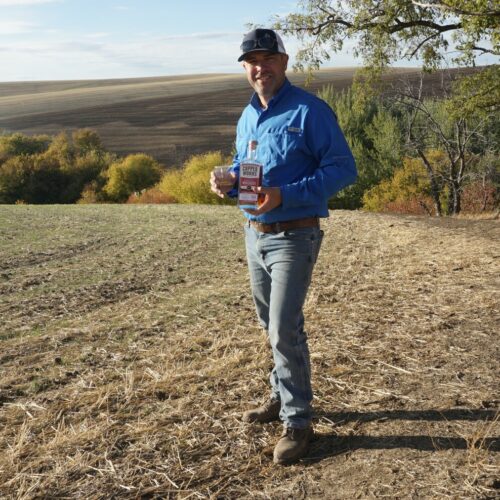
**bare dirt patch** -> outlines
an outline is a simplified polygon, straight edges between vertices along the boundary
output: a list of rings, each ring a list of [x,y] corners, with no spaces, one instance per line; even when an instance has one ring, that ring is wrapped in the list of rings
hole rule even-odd
[[[316,437],[308,456],[296,466],[275,467],[269,454],[280,432],[279,425],[253,426],[240,422],[240,412],[266,396],[270,354],[263,334],[257,326],[249,293],[240,217],[234,207],[174,206],[90,206],[50,207],[0,206],[0,286],[1,343],[0,362],[0,497],[166,498],[495,498],[498,494],[499,451],[498,334],[499,221],[435,219],[337,211],[323,224],[326,236],[305,310],[312,354]]]

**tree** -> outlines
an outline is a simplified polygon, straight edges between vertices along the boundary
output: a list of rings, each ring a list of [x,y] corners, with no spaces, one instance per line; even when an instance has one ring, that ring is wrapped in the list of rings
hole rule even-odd
[[[104,174],[110,165],[116,160],[116,156],[103,150],[99,136],[94,132],[87,129],[73,131],[71,142],[66,133],[61,133],[56,136],[29,136],[19,133],[0,136],[0,203],[13,203],[20,201],[31,203],[74,203],[79,199],[84,188],[90,184],[99,191],[95,196],[100,202],[104,195],[100,192],[106,181]]]
[[[428,167],[421,158],[405,157],[400,168],[396,169],[392,177],[383,181],[365,192],[363,198],[363,209],[370,211],[392,212],[433,215],[435,208],[435,200],[428,173]],[[474,164],[469,176],[460,193],[462,208],[469,213],[477,213],[498,209],[498,192],[495,184],[498,180],[498,157],[489,157],[485,155]],[[446,207],[448,200],[454,200],[450,195],[450,191],[445,181],[445,176],[449,166],[449,160],[445,151],[438,150],[424,150],[425,160],[436,173],[436,180],[438,184],[439,204]],[[483,161],[485,161],[491,169],[484,168]],[[476,175],[475,170],[481,171],[481,175]]]
[[[108,195],[111,200],[119,202],[125,201],[129,197],[131,193],[151,187],[159,181],[162,173],[161,168],[153,158],[145,154],[132,154],[122,160],[112,164],[107,172],[108,180],[104,188],[104,192]]]
[[[411,85],[404,91],[400,91],[399,96],[401,102],[407,109],[407,146],[410,152],[420,158],[428,174],[436,215],[443,215],[442,192],[445,186],[448,192],[445,211],[449,214],[458,214],[461,210],[461,196],[465,185],[473,176],[474,171],[480,163],[480,158],[490,150],[498,154],[498,143],[499,125],[497,115],[493,113],[486,115],[482,113],[466,114],[462,115],[452,112],[454,109],[452,99],[445,97],[441,99],[423,97],[422,81],[417,89]],[[440,160],[437,164],[431,160],[426,151],[430,149],[442,150],[446,161]],[[484,168],[489,168],[487,163]]]
[[[26,188],[33,169],[33,161],[31,157],[27,155],[21,155],[19,156],[14,156],[8,159],[0,165],[0,204],[12,204],[20,200],[26,201]]]
[[[46,154],[35,155],[31,157],[33,162],[33,168],[26,187],[26,191],[23,200],[28,203],[37,204],[49,204],[64,203],[63,194],[69,182],[69,177],[61,168],[58,158]]]
[[[492,0],[336,0],[300,0],[298,12],[276,18],[275,27],[285,33],[297,36],[303,44],[297,55],[296,69],[318,69],[323,62],[331,59],[331,54],[342,51],[346,40],[354,40],[354,55],[362,58],[365,68],[361,75],[367,76],[369,81],[375,81],[388,66],[401,59],[422,60],[424,71],[439,67],[452,47],[454,55],[451,62],[460,66],[474,66],[481,62],[480,56],[487,54],[500,56],[500,4]],[[500,104],[500,66],[494,65],[462,79],[456,87],[457,102],[462,113],[480,106],[489,109]]]
[[[79,200],[85,187],[91,184],[96,188],[103,189],[105,182],[105,173],[108,168],[117,158],[113,155],[104,151],[88,150],[86,153],[76,157],[70,167],[66,167],[64,170],[68,177],[68,183],[63,192],[62,197],[64,203],[74,203]],[[99,198],[97,193],[95,197]]]
[[[76,150],[79,155],[84,155],[91,151],[98,152],[103,152],[103,147],[102,142],[97,132],[96,131],[86,128],[84,129],[78,129],[72,132],[72,137],[73,143]]]
[[[416,208],[423,213],[431,214],[431,206],[432,202],[430,184],[426,170],[421,160],[417,158],[409,158],[407,157],[403,159],[403,166],[396,169],[391,179],[386,179],[363,194],[363,209],[371,211],[402,211],[403,206],[409,206],[414,212]],[[437,164],[442,161],[444,156],[442,152],[436,151],[426,151],[426,155],[433,164]]]
[[[356,162],[358,173],[358,178],[356,183],[343,190],[329,202],[331,208],[355,209],[361,207],[363,195],[365,191],[391,175],[394,169],[401,164],[403,153],[402,148],[401,125],[395,113],[380,98],[366,97],[356,86],[337,93],[331,85],[319,92],[319,97],[326,101],[334,111],[353,153]]]
[[[356,39],[355,55],[361,56],[367,66],[382,68],[400,59],[422,58],[425,68],[433,68],[440,63],[450,44],[446,34],[450,33],[457,52],[454,61],[467,65],[472,65],[481,54],[500,55],[500,8],[498,2],[483,0],[449,0],[445,1],[425,0],[300,0],[300,11],[276,20],[276,28],[297,36],[305,43],[298,55],[298,66],[307,63],[318,69],[320,63],[330,58],[329,50],[336,52],[342,50],[346,39]]]
[[[23,155],[32,155],[46,151],[51,142],[51,137],[44,135],[39,135],[30,137],[21,133],[13,133],[15,134],[0,136],[0,164],[10,158]]]
[[[5,156],[6,160],[0,163],[0,202],[7,203],[14,203],[19,200],[29,203],[60,203],[64,201],[63,193],[69,181],[69,175],[61,168],[61,164],[69,162],[70,150],[65,135],[61,134],[54,138],[43,136],[32,137],[17,133],[1,138],[0,148]]]
[[[70,169],[75,159],[76,155],[75,149],[70,140],[65,132],[61,132],[52,138],[51,142],[47,150],[43,154],[46,160],[50,160],[59,164],[60,168],[65,169]]]

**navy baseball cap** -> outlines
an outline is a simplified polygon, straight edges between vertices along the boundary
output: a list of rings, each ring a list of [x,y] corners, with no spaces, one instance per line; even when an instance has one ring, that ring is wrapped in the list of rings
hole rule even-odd
[[[276,53],[286,54],[283,42],[281,38],[274,30],[268,29],[254,29],[245,35],[241,44],[240,47],[242,54],[238,59],[240,63],[248,53],[259,51],[266,51]]]

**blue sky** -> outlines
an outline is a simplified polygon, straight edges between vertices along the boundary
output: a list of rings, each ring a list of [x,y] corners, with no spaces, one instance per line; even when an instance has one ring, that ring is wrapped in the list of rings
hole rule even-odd
[[[250,1],[224,0],[0,0],[0,81],[52,80],[137,77],[221,72],[230,73],[243,71],[236,60],[239,55],[239,45],[248,23],[267,25],[274,15],[292,12],[297,8],[297,2],[284,0],[254,0]],[[329,66],[351,66],[357,64],[347,52],[336,56]],[[295,39],[284,39],[287,50],[292,57],[299,47]]]

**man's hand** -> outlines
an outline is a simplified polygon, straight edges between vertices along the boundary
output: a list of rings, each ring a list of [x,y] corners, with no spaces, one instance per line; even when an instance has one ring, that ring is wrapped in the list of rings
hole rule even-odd
[[[260,215],[264,213],[268,212],[281,205],[282,200],[281,193],[281,189],[278,187],[258,187],[253,190],[257,193],[266,195],[262,204],[255,210],[245,209],[245,211],[252,215]]]
[[[218,195],[219,197],[224,198],[227,193],[228,192],[233,189],[237,179],[236,174],[232,172],[228,172],[227,174],[229,177],[229,181],[233,182],[221,184],[219,183],[224,180],[216,177],[213,170],[210,177],[210,185],[211,191]]]

